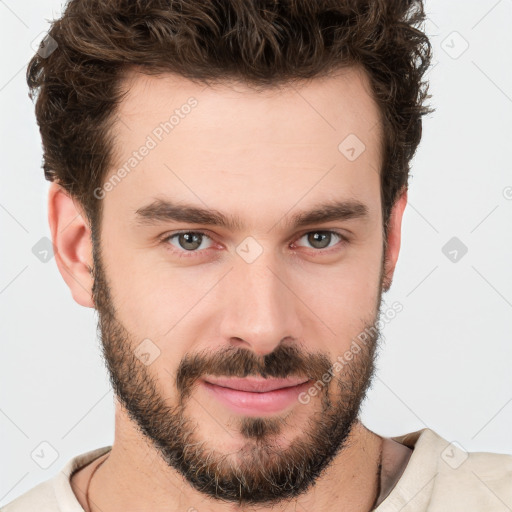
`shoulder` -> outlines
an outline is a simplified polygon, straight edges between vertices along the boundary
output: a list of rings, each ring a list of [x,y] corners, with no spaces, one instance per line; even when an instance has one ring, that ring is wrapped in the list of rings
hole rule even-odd
[[[464,502],[467,510],[482,510],[491,511],[503,510],[504,504],[509,511],[512,506],[512,455],[499,453],[485,452],[467,452],[450,442],[441,454],[438,468],[439,472],[436,485],[439,495],[457,496],[459,502]]]
[[[39,484],[12,501],[7,505],[1,508],[1,512],[23,512],[27,511],[54,512],[60,510],[55,496],[53,482],[53,478]]]
[[[76,456],[69,460],[63,468],[54,476],[40,483],[12,501],[0,509],[0,512],[27,512],[31,511],[44,512],[83,512],[83,509],[76,497],[71,486],[70,478],[72,474],[98,458],[111,449],[111,446],[105,446]]]
[[[449,510],[497,512],[503,510],[512,510],[512,455],[503,453],[481,452],[467,452],[458,443],[449,441],[430,429],[426,428],[416,432],[392,438],[414,449],[402,479],[402,487],[399,492],[404,505],[411,503],[410,510],[426,510],[433,512]],[[420,506],[415,509],[412,505],[414,501]],[[409,510],[406,505],[403,512]]]
[[[487,452],[468,452],[458,443],[449,441],[437,433],[430,429],[423,429],[420,433],[419,439],[423,438],[422,448],[424,452],[428,451],[435,456],[437,460],[436,469],[439,474],[448,477],[462,478],[464,476],[474,475],[476,473],[483,478],[488,479],[503,477],[505,478],[512,478],[512,454]]]

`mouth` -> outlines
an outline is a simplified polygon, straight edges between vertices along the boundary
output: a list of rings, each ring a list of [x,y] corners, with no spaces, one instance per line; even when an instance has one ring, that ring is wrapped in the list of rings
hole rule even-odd
[[[270,379],[265,379],[252,377],[242,378],[231,378],[207,376],[199,381],[203,388],[216,400],[234,412],[245,415],[254,416],[282,411],[289,408],[298,401],[298,396],[310,386],[310,380],[306,378]]]

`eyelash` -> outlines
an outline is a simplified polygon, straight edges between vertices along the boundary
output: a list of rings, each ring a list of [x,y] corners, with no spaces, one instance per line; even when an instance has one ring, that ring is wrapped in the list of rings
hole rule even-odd
[[[169,250],[180,257],[201,257],[201,252],[207,251],[211,248],[206,249],[189,251],[176,249],[168,242],[181,234],[198,234],[211,240],[214,241],[210,235],[203,231],[187,230],[183,230],[170,234],[166,234],[159,240],[165,245],[167,250]],[[332,252],[338,250],[338,245],[344,246],[349,241],[347,237],[338,231],[334,230],[313,230],[306,232],[299,236],[296,240],[299,240],[305,236],[312,233],[326,233],[333,234],[340,238],[340,242],[331,247],[323,249],[311,249],[318,255],[324,255]]]

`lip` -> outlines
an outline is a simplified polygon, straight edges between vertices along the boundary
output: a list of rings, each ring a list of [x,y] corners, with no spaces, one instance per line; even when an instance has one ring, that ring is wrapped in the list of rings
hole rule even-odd
[[[265,379],[253,377],[237,378],[215,377],[207,377],[202,379],[211,384],[239,391],[254,392],[262,393],[299,385],[309,381],[305,378],[269,379]]]
[[[206,377],[201,380],[201,384],[210,395],[236,413],[247,415],[259,415],[278,412],[283,410],[298,402],[298,395],[310,386],[310,380],[303,378],[273,379],[264,379],[251,377],[240,378]]]

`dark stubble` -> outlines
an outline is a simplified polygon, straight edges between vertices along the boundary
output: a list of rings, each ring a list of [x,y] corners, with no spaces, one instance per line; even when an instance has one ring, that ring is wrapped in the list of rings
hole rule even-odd
[[[334,364],[327,354],[306,352],[297,345],[279,344],[272,353],[259,357],[249,350],[231,346],[216,352],[187,353],[179,363],[175,377],[175,405],[169,405],[158,391],[157,382],[147,366],[136,357],[134,350],[139,343],[117,319],[97,242],[94,248],[93,297],[99,317],[98,332],[114,392],[133,420],[168,465],[178,471],[195,489],[216,500],[244,505],[273,504],[296,497],[307,490],[345,445],[373,377],[377,347],[380,336],[376,323],[380,313],[382,282],[379,288],[377,313],[363,328],[367,336],[365,343],[359,342],[360,351],[337,372],[333,371],[334,378],[327,382],[322,377]],[[280,433],[285,435],[295,407],[288,416],[254,417],[239,417],[239,431],[246,442],[236,455],[222,453],[197,435],[197,419],[186,415],[185,408],[197,380],[206,374],[222,376],[305,377],[322,382],[319,393],[306,405],[298,403],[296,407],[311,407],[310,418],[299,435],[284,448],[274,443]]]

